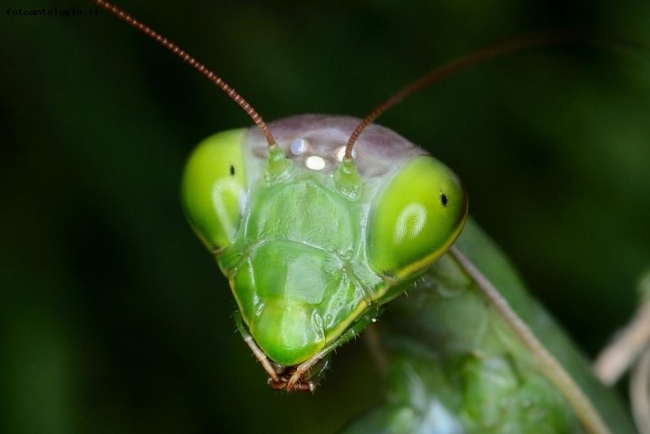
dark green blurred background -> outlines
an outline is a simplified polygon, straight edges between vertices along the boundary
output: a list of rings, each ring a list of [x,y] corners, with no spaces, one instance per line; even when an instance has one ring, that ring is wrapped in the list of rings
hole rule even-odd
[[[265,385],[265,376],[234,329],[232,297],[215,264],[186,225],[178,202],[178,182],[184,162],[194,143],[217,131],[251,124],[231,101],[185,64],[106,12],[96,17],[36,17],[7,15],[0,9],[0,99],[0,433],[99,433],[318,432],[331,433],[378,396],[379,385],[361,341],[339,350],[328,378],[315,396],[286,396],[273,393]],[[379,121],[439,156],[465,180],[470,194],[471,212],[511,257],[534,292],[555,313],[591,356],[629,316],[635,303],[634,281],[650,264],[650,52],[600,48],[545,49],[491,62],[446,80],[395,108]],[[591,26],[650,45],[650,4],[640,1],[543,2],[527,1],[334,2],[315,4],[289,0],[254,2],[228,0],[211,2],[120,2],[125,8],[208,64],[239,90],[268,120],[309,112],[361,116],[401,86],[436,65],[483,46],[530,31],[566,26]],[[11,8],[88,8],[91,3],[43,0],[8,1]]]

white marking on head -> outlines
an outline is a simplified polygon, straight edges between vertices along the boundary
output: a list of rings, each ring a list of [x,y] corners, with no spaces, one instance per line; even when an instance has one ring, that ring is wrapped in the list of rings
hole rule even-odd
[[[303,139],[296,139],[291,143],[290,148],[292,154],[297,155],[302,155],[311,150],[311,145],[307,140]]]
[[[325,168],[327,164],[325,160],[322,157],[318,156],[310,156],[305,160],[305,164],[307,168],[318,171],[323,169]]]
[[[343,159],[345,155],[345,146],[340,146],[342,147],[337,148],[335,152],[335,154],[337,161],[341,162]],[[352,149],[352,159],[356,158],[356,149]]]

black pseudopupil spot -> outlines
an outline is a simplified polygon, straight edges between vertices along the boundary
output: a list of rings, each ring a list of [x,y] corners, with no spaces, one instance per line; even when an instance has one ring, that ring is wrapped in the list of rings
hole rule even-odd
[[[233,176],[235,175],[235,167],[232,165],[230,165],[229,172],[230,170],[230,175]]]
[[[447,206],[448,201],[447,197],[444,193],[440,195],[441,200],[441,204],[445,207]]]

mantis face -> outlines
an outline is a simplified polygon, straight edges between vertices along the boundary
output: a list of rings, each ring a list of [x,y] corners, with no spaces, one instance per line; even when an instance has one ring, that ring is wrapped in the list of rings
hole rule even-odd
[[[239,310],[241,332],[268,372],[273,388],[290,390],[312,390],[322,367],[319,363],[335,348],[358,333],[370,322],[375,320],[380,306],[403,292],[405,285],[444,253],[459,235],[467,214],[467,200],[463,184],[450,169],[390,130],[372,125],[357,142],[355,163],[343,159],[343,148],[358,119],[307,115],[286,119],[270,124],[281,148],[267,152],[263,137],[256,129],[227,131],[208,138],[197,147],[187,164],[182,185],[182,201],[189,222],[201,240],[215,255],[222,271],[228,279]]]

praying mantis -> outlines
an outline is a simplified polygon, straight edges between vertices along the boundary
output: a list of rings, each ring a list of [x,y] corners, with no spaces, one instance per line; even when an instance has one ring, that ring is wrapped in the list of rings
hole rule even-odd
[[[445,186],[451,182],[452,186],[450,192],[445,191],[441,192],[439,196],[436,196],[443,208],[447,208],[447,201],[452,200],[452,204],[456,206],[456,210],[451,226],[442,232],[453,234],[439,242],[441,243],[433,250],[440,250],[441,254],[435,254],[435,258],[425,254],[415,254],[416,259],[409,262],[401,263],[398,268],[393,269],[388,265],[379,266],[378,264],[386,261],[376,256],[380,253],[375,253],[375,262],[371,261],[371,268],[379,268],[384,272],[388,270],[391,271],[383,276],[384,280],[396,278],[401,278],[406,276],[410,279],[414,277],[409,274],[412,271],[402,271],[405,269],[409,269],[413,263],[419,264],[419,261],[424,261],[423,257],[427,257],[426,258],[428,268],[430,261],[440,258],[442,262],[447,261],[448,264],[449,257],[444,257],[448,259],[442,259],[442,256],[454,241],[461,230],[462,226],[461,220],[463,220],[467,205],[463,205],[464,201],[463,196],[463,189],[457,181],[444,181]],[[195,229],[204,240],[204,242],[216,252],[221,250],[224,244],[227,246],[235,241],[235,235],[237,223],[233,223],[234,217],[231,216],[219,218],[224,221],[229,221],[232,227],[226,230],[220,229],[209,229],[210,223],[205,223],[199,222],[204,211],[192,209],[193,205],[194,199],[185,199],[185,204],[190,220],[194,224]],[[298,370],[299,375],[295,378],[292,370],[288,378],[284,378],[284,368],[280,369],[280,372],[276,372],[277,378],[272,378],[272,384],[280,388],[290,388],[294,390],[298,390],[304,388],[311,390],[313,385],[310,381],[308,374],[309,370],[315,367],[315,364],[320,362],[325,357],[321,357],[312,365],[308,366],[304,371]],[[594,415],[599,412],[587,412],[587,416],[582,416],[581,422],[569,421],[567,425],[559,425],[562,426],[572,426],[577,427],[581,425],[585,427],[591,432],[604,432],[605,422],[600,421],[596,421],[594,425],[590,425],[590,422],[594,420]],[[463,232],[467,238],[465,241],[462,234],[459,243],[470,245],[474,243],[480,246],[484,243],[490,243],[482,238],[480,231],[476,229],[474,223],[469,223]],[[255,314],[249,313],[248,318],[243,318],[244,325],[241,321],[239,326],[248,342],[251,340],[256,341],[254,333],[248,334],[246,328],[251,326],[250,324]],[[466,259],[462,251],[453,253],[456,262],[456,266],[460,265],[460,268],[467,273],[471,270],[471,266],[465,266],[463,261]],[[292,367],[300,362],[304,361],[305,357],[287,355],[285,365]],[[355,191],[359,188],[355,181],[344,181],[342,191]],[[372,302],[382,303],[387,301],[384,297],[392,298],[394,295],[386,296],[387,292],[382,292],[378,297],[374,299],[370,296],[370,301],[366,304],[372,304]],[[261,361],[265,360],[266,353],[269,352],[268,348],[274,347],[272,343],[267,345],[267,350],[263,349],[256,345],[250,346],[253,348],[262,352],[262,355],[259,357]],[[196,185],[194,181],[187,181],[184,188],[186,197],[194,191],[193,186]],[[616,429],[624,430],[626,427],[623,415],[621,419],[617,419],[614,415]],[[232,177],[235,173],[239,174],[240,170],[239,166],[236,167],[231,165],[227,169]],[[464,277],[476,282],[480,281],[480,278],[470,273]],[[447,269],[440,274],[437,274],[435,278],[438,280],[447,273],[455,274]],[[421,272],[424,265],[412,265],[417,272]],[[371,322],[377,318],[373,313],[367,317],[367,322]],[[350,319],[349,314],[344,315],[345,322],[356,321],[356,318]],[[241,134],[244,133],[240,133],[234,140],[244,141]],[[229,265],[220,264],[226,273],[228,270]],[[275,371],[275,366],[266,369],[270,374]],[[240,309],[245,310],[244,304],[239,298]],[[186,177],[193,178],[191,167]],[[445,175],[445,179],[455,179],[453,175]],[[306,119],[310,122],[321,122],[317,119]],[[278,176],[281,178],[289,175],[283,175],[283,168]],[[282,359],[283,355],[278,354],[274,356],[277,359]],[[275,128],[282,130],[284,126],[278,124]],[[377,251],[383,251],[387,249],[382,247],[377,249]],[[487,252],[486,255],[497,255],[493,252]],[[240,278],[235,275],[230,278],[236,280]],[[336,340],[339,335],[344,332],[341,332],[340,334],[330,338]],[[269,326],[263,326],[261,330],[267,330]],[[515,370],[521,369],[521,365],[515,368],[509,367]],[[346,176],[355,177],[354,173],[345,175]],[[481,372],[482,367],[478,367],[476,372]],[[233,197],[241,194],[238,190]],[[243,205],[237,205],[234,209],[238,209]],[[557,406],[562,407],[561,402],[557,402]],[[452,280],[459,277],[457,276],[452,276]],[[474,247],[468,247],[471,252]],[[523,354],[520,348],[518,354]],[[232,214],[231,209],[226,212]],[[366,149],[362,145],[360,149]],[[227,200],[235,200],[232,197]],[[273,255],[269,254],[269,260]],[[550,367],[551,371],[556,367]],[[204,176],[199,173],[198,177]],[[475,368],[469,367],[470,371]],[[478,251],[481,249],[477,248],[474,250]],[[201,163],[205,160],[198,160]],[[234,212],[235,216],[239,211]],[[415,223],[416,227],[420,223]],[[342,331],[346,327],[341,327]],[[332,348],[328,348],[328,353]],[[409,367],[415,369],[410,364]],[[462,283],[460,286],[467,285]],[[420,283],[421,286],[426,284]],[[296,139],[300,139],[299,135]],[[342,161],[350,161],[345,159]],[[360,331],[355,329],[355,332]],[[350,193],[353,195],[357,193]],[[482,241],[475,241],[477,240],[484,240]],[[498,328],[503,326],[496,326]],[[548,373],[546,376],[548,380]],[[209,143],[207,146],[211,146]],[[196,199],[199,201],[202,199]],[[254,139],[258,141],[259,139]],[[255,153],[255,151],[250,152]]]

